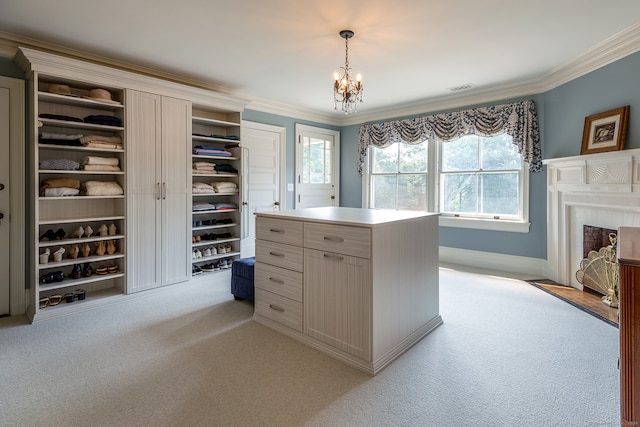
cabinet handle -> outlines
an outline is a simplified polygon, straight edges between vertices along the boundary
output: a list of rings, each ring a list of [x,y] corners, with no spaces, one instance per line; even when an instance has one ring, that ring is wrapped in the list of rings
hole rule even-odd
[[[344,259],[344,257],[337,255],[325,253],[322,255],[326,258],[330,258],[334,259],[338,261],[343,261]]]
[[[278,257],[285,257],[285,255],[280,253],[270,252],[269,251],[269,255],[275,256]]]
[[[269,230],[270,232],[279,233],[284,233],[284,230],[280,229],[273,229],[273,228]]]
[[[156,184],[156,200],[160,200],[161,196],[160,191],[160,184],[158,181]]]
[[[344,238],[339,237],[325,236],[324,235],[324,240],[336,242],[340,243],[344,242]]]
[[[285,311],[284,309],[278,306],[271,304],[270,303],[269,308],[270,308],[276,311],[281,312],[281,313]]]
[[[166,184],[164,181],[162,184],[162,198],[163,200],[166,199]]]
[[[285,282],[279,279],[274,279],[276,278],[269,277],[269,280],[276,283],[281,284],[285,284]]]

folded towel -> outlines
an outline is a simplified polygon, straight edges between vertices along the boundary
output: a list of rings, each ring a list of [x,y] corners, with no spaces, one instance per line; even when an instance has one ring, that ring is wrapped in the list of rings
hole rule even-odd
[[[42,196],[47,197],[51,197],[72,196],[77,196],[79,193],[79,189],[64,187],[58,187],[56,188],[46,188],[42,194]]]
[[[119,158],[110,158],[94,156],[86,156],[81,164],[86,165],[102,165],[119,166]]]
[[[49,119],[65,121],[81,122],[84,121],[80,118],[71,116],[61,115],[51,114],[45,113],[41,113],[38,117],[45,119]]]
[[[84,171],[99,171],[116,172],[120,172],[121,170],[119,166],[105,165],[98,165],[88,164],[83,166]]]
[[[122,143],[122,137],[118,136],[91,135],[81,136],[80,140],[82,143],[95,142],[100,141],[110,143]]]
[[[216,164],[211,162],[193,162],[193,169],[204,170],[215,170]]]
[[[192,206],[192,210],[195,212],[213,210],[215,210],[215,205],[208,203],[194,203]]]
[[[216,171],[220,172],[237,174],[238,170],[231,165],[229,164],[217,164],[215,167]]]
[[[103,125],[112,126],[122,126],[122,120],[118,118],[113,116],[103,115],[90,115],[85,117],[84,118],[84,122],[87,123]]]
[[[108,196],[121,195],[125,193],[122,188],[116,181],[87,181],[83,183],[83,194],[87,196]]]
[[[76,146],[82,146],[82,144],[79,139],[74,140],[64,139],[45,139],[39,138],[39,143],[42,144],[55,145]]]
[[[111,143],[100,141],[94,141],[82,144],[80,144],[86,147],[92,148],[109,149],[123,149],[123,145],[121,144],[115,143]]]
[[[43,132],[39,135],[41,139],[54,139],[63,140],[67,139],[72,140],[76,140],[81,138],[84,136],[81,134],[63,134],[55,133]]]
[[[192,188],[195,189],[208,189],[213,190],[213,188],[211,185],[201,182],[193,182],[192,184]]]
[[[234,203],[229,203],[221,202],[219,203],[215,203],[215,206],[216,210],[227,210],[236,209],[239,207]]]
[[[48,160],[44,160],[40,162],[39,169],[42,170],[78,170],[80,166],[79,163],[72,160],[64,159],[52,159]]]
[[[55,188],[66,187],[76,189],[80,189],[80,181],[76,179],[70,178],[52,178],[44,180],[41,184],[40,192],[42,196],[47,188]]]
[[[219,189],[237,189],[237,184],[233,182],[216,182],[211,184],[214,188]]]

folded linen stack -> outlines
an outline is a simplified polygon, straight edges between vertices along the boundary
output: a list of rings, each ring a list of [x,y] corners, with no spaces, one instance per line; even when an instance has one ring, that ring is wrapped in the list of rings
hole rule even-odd
[[[39,168],[41,170],[77,170],[80,168],[80,164],[72,160],[66,159],[51,159],[47,160],[40,161]]]
[[[84,117],[83,122],[88,123],[108,126],[122,126],[122,120],[117,117],[105,115],[91,115]]]
[[[113,196],[125,194],[122,188],[116,181],[87,181],[82,184],[82,194],[89,196]]]
[[[192,206],[192,210],[195,212],[200,212],[204,211],[215,210],[216,209],[215,205],[208,203],[194,203]]]
[[[80,138],[80,142],[83,146],[88,147],[94,148],[115,149],[123,149],[122,138],[119,136],[87,135]]]
[[[215,192],[214,188],[210,185],[205,183],[199,182],[193,182],[192,187],[192,193],[195,194],[214,194]]]
[[[41,182],[40,191],[40,195],[44,197],[74,196],[79,195],[80,184],[79,180],[71,178],[50,178]]]
[[[236,194],[240,191],[239,190],[237,186],[238,185],[233,182],[216,182],[212,183],[212,185],[216,193],[232,194]]]
[[[192,153],[198,155],[212,156],[229,157],[233,155],[231,152],[227,151],[223,148],[214,146],[208,146],[198,145],[192,148]]]
[[[229,164],[216,164],[215,169],[218,173],[223,173],[236,174],[239,172],[236,168]]]
[[[46,132],[42,132],[39,136],[39,144],[59,145],[80,146],[82,145],[80,139],[84,136],[81,134],[63,134]]]
[[[192,166],[193,170],[193,173],[200,174],[215,174],[217,173],[216,169],[216,165],[215,163],[207,162],[193,162]]]
[[[88,156],[83,159],[82,165],[83,169],[89,171],[98,171],[119,172],[121,171],[118,158],[109,158],[93,156]]]

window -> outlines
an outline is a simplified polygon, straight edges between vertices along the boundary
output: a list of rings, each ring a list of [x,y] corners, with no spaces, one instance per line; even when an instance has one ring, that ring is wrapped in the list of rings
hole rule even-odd
[[[427,141],[417,144],[395,143],[385,148],[369,147],[368,164],[364,176],[364,207],[386,209],[435,211],[441,213],[440,224],[444,226],[523,232],[528,232],[528,170],[510,135],[504,134],[492,137],[466,135],[454,141]]]
[[[408,210],[428,210],[427,194],[428,182],[427,176],[428,166],[428,158],[427,141],[417,145],[395,143],[385,148],[373,148],[371,154],[370,183],[371,193],[370,208]]]
[[[509,135],[504,134],[493,137],[482,137],[474,135],[467,135],[453,141],[443,142],[441,146],[442,160],[440,168],[441,185],[440,190],[440,213],[459,216],[500,219],[518,219],[520,214],[519,189],[520,178],[523,168],[523,162]]]

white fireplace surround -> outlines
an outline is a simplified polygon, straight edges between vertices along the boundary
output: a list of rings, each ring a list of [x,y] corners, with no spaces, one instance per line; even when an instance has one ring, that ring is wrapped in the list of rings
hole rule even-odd
[[[583,225],[614,229],[623,226],[633,226],[640,227],[640,149],[618,151],[544,160],[547,167],[547,240],[548,278],[560,283],[582,289],[582,285],[574,277],[583,256]]]

